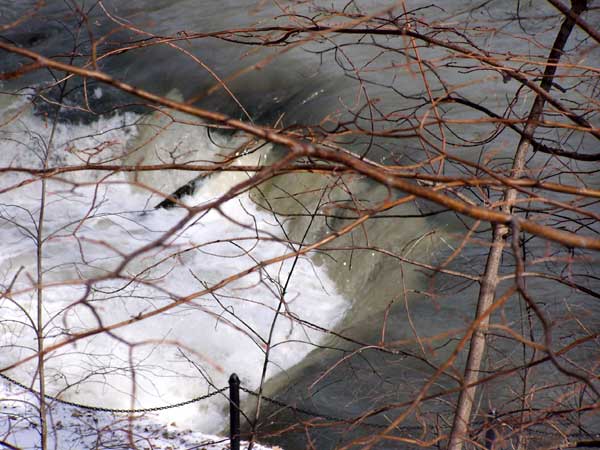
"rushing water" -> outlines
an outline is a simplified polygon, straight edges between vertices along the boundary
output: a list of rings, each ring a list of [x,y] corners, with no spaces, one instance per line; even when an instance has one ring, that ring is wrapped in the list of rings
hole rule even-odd
[[[132,391],[131,367],[135,367],[136,400],[141,407],[178,402],[223,385],[234,370],[251,389],[259,385],[267,339],[279,298],[284,291],[286,314],[275,323],[267,394],[333,416],[352,417],[383,404],[409,399],[453,347],[454,331],[471,321],[478,288],[475,283],[439,274],[433,281],[425,272],[394,258],[390,252],[432,263],[451,253],[464,233],[463,223],[448,213],[423,218],[418,212],[436,209],[421,203],[399,207],[339,240],[330,251],[274,264],[157,317],[62,348],[48,360],[48,388],[70,399],[128,408]],[[354,199],[350,199],[344,186],[328,186],[329,179],[313,174],[283,176],[185,222],[165,241],[127,264],[124,279],[102,278],[121,264],[124,256],[156,240],[184,218],[185,208],[154,209],[162,199],[157,192],[172,192],[197,176],[193,172],[171,171],[137,173],[75,172],[47,180],[43,228],[44,311],[48,345],[89,327],[119,322],[173,302],[263,261],[293,250],[284,240],[310,242],[349,222],[338,209],[332,218],[309,220],[307,212],[325,211],[330,201],[360,199],[364,208],[391,193],[367,181],[348,179]],[[66,95],[54,130],[52,103],[36,100],[36,109],[29,105],[35,91],[20,88],[42,86],[51,78],[47,72],[35,72],[5,84],[2,101],[2,167],[42,167],[47,153],[49,167],[95,162],[123,164],[203,163],[238,154],[235,164],[255,164],[277,158],[279,150],[228,132],[210,131],[194,118],[146,109],[116,90],[89,81],[85,93],[75,80],[65,94],[57,88],[44,93],[51,99]],[[342,57],[332,52],[316,54],[329,46],[325,40],[283,51],[277,47],[254,52],[247,47],[216,39],[179,42],[180,50],[164,45],[115,55],[99,62],[104,71],[150,91],[180,99],[195,99],[200,105],[264,124],[316,123],[356,99],[358,88],[347,61],[364,65],[374,57],[370,47],[348,47]],[[0,272],[5,287],[13,281],[14,301],[2,301],[2,344],[10,347],[0,357],[3,366],[30,354],[35,342],[27,314],[35,316],[36,239],[39,225],[41,182],[23,183],[30,175],[10,172],[2,175],[0,238],[3,244]],[[120,25],[136,26],[139,39],[146,33],[169,35],[182,31],[208,31],[247,26],[282,12],[272,5],[234,2],[154,1],[104,2],[111,20],[98,4],[89,7],[88,32],[97,37],[112,29],[103,49],[116,48],[132,35]],[[5,38],[47,55],[73,51],[73,36],[63,30],[73,28],[78,16],[68,14],[62,1],[47,4],[43,14],[4,34]],[[377,71],[368,74],[373,84],[365,88],[383,110],[402,110],[423,102],[423,88],[410,71]],[[353,151],[383,162],[410,162],[421,159],[418,140],[358,140],[346,142]],[[449,65],[439,68],[439,75],[460,83],[473,82],[478,91],[471,96],[491,107],[506,106],[506,94],[515,90],[515,82],[502,83]],[[165,414],[165,420],[181,422],[211,433],[223,430],[225,400],[218,399]],[[588,327],[597,324],[599,308],[569,288],[552,286],[556,302],[547,310],[566,322],[564,333],[576,328],[573,311],[590,311]],[[241,171],[206,176],[183,202],[194,206],[206,204],[249,176]],[[508,21],[502,2],[494,2],[486,11],[485,24],[497,19],[503,30],[480,44],[500,51],[516,44],[511,37],[521,25]],[[465,2],[447,2],[443,7],[426,10],[444,23],[475,20]],[[504,380],[486,385],[480,401],[498,407],[513,397],[513,384]],[[533,4],[522,5],[529,32],[552,36],[558,18],[546,22]],[[485,261],[486,246],[467,247],[451,266],[456,270],[477,271]],[[222,90],[206,92],[216,81],[199,62],[224,78],[260,61],[267,65],[226,81],[235,98]],[[494,368],[522,354],[500,340],[487,357]],[[396,356],[368,348],[341,362],[361,342],[377,345],[380,341],[406,343]],[[357,429],[344,434],[312,432],[321,448],[333,447],[339,441],[366,431]],[[426,422],[452,408],[445,398],[426,405],[420,413]],[[15,18],[32,5],[0,0],[4,20]],[[289,448],[305,448],[304,434],[287,434],[281,442]],[[290,317],[340,332],[356,343],[334,338]],[[485,135],[486,128],[456,126],[453,130],[465,136]],[[507,322],[522,316],[518,301],[502,310]],[[28,363],[10,373],[22,379],[34,372],[36,364]],[[502,136],[498,155],[514,147],[515,136]],[[397,54],[380,54],[378,68],[396,64]],[[454,387],[457,383],[448,376],[439,378],[436,389]],[[0,64],[6,69],[21,60],[9,55]],[[510,106],[516,110],[528,110],[528,97]],[[426,344],[414,339],[419,334],[440,337]],[[467,147],[461,155],[474,160],[481,156]],[[532,281],[530,288],[544,294],[545,284]],[[523,40],[512,50],[526,53],[529,43]],[[84,32],[78,52],[89,51]],[[80,280],[95,279],[90,293]],[[422,48],[424,56],[435,58],[435,49]],[[375,11],[383,6],[372,2],[362,7]],[[76,108],[85,101],[94,115]],[[388,97],[391,88],[401,89],[402,95]],[[389,417],[377,416],[373,421],[385,424]],[[299,11],[315,13],[309,6],[298,6]],[[193,61],[182,49],[193,52],[199,59]],[[429,4],[412,1],[412,9]]]
[[[125,280],[97,281],[84,303],[77,304],[87,290],[78,279],[98,279],[116,269],[125,255],[159,238],[184,217],[182,209],[152,209],[160,199],[152,196],[143,186],[167,192],[184,179],[165,172],[134,175],[89,173],[63,176],[46,182],[43,255],[44,283],[54,286],[44,289],[44,313],[47,318],[48,345],[89,326],[119,322],[184,297],[286,251],[285,247],[272,241],[283,234],[271,215],[258,210],[246,195],[224,204],[219,212],[214,210],[186,222],[166,243],[127,265]],[[54,392],[78,379],[88,379],[65,396],[116,407],[129,407],[128,395],[115,395],[131,392],[129,365],[140,367],[137,376],[139,405],[157,405],[187,400],[207,391],[207,381],[217,387],[225,386],[230,373],[237,372],[248,387],[257,388],[265,344],[258,339],[267,335],[281,284],[291,272],[291,260],[250,275],[220,291],[218,297],[203,296],[163,316],[117,331],[115,336],[99,335],[56,354],[48,363],[49,386]],[[123,159],[123,149],[137,147],[151,140],[137,152],[148,157],[139,162],[152,165],[173,151],[174,141],[184,150],[180,160],[211,160],[220,152],[236,149],[242,140],[233,138],[223,142],[209,140],[203,127],[174,126],[153,141],[154,131],[166,125],[159,117],[141,117],[128,113],[80,125],[57,125],[52,145],[51,166],[76,164],[101,143],[109,147],[101,155],[120,161],[135,158],[131,153]],[[34,314],[36,297],[27,276],[36,273],[36,237],[41,197],[39,183],[31,183],[2,194],[2,227],[3,257],[0,268],[6,280],[20,273],[12,289],[25,292],[4,303],[2,317],[14,319],[3,328],[3,344],[11,348],[2,352],[3,366],[29,353],[18,345],[29,347],[35,340],[24,312]],[[340,320],[347,305],[325,273],[301,257],[293,271],[294,282],[287,291],[289,312],[321,326],[332,327]],[[47,124],[28,109],[1,133],[5,144],[3,157],[15,167],[38,167],[47,134]],[[269,376],[298,362],[311,349],[311,345],[295,345],[294,341],[319,342],[321,334],[281,319],[275,329]],[[180,417],[169,411],[169,419],[214,431],[221,429],[223,399],[201,404],[201,413],[187,408]],[[234,175],[222,174],[211,177],[186,202],[197,205],[211,201],[247,176],[241,173]],[[3,189],[17,185],[29,177],[12,173],[2,178]],[[5,107],[5,118],[19,110],[23,103],[18,97]],[[244,163],[256,163],[268,148],[238,160]],[[139,343],[134,352],[116,338]],[[13,373],[22,377],[35,366],[27,365]],[[201,370],[194,367],[186,358],[202,362]]]

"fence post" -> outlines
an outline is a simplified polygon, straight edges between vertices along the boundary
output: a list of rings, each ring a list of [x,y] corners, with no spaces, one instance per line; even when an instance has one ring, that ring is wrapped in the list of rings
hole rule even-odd
[[[229,377],[230,420],[230,446],[231,450],[240,450],[240,408],[239,395],[240,381],[237,375],[234,373]]]
[[[497,419],[498,415],[496,410],[493,409],[489,411],[487,418],[487,426],[489,427],[485,435],[485,446],[486,450],[494,450],[495,440],[496,442],[497,434],[495,428],[497,424]]]

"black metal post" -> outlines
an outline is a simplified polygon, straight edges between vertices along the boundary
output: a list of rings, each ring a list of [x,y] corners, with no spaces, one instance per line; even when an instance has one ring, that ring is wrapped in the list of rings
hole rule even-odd
[[[497,433],[495,429],[497,423],[497,419],[498,415],[496,410],[492,409],[488,414],[487,421],[488,429],[485,435],[485,446],[486,450],[494,450],[494,445],[497,437]]]
[[[234,372],[229,379],[230,416],[230,446],[231,450],[240,450],[240,408],[239,395],[240,381],[237,375]]]

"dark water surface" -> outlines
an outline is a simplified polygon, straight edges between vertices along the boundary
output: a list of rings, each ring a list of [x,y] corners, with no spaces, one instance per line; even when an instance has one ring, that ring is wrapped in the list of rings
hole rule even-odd
[[[353,304],[336,331],[349,339],[333,338],[312,352],[301,364],[277,376],[267,387],[267,394],[284,402],[331,416],[353,418],[384,405],[409,401],[453,350],[462,329],[472,321],[479,285],[474,281],[432,272],[399,261],[392,253],[434,264],[451,254],[464,236],[467,224],[449,212],[419,218],[419,211],[439,211],[438,207],[423,202],[398,207],[385,213],[394,217],[376,219],[332,244],[328,254],[319,253],[311,257],[315,265],[325,267],[341,293]],[[370,82],[362,86],[353,75],[354,69],[376,58],[377,68],[403,63],[402,54],[382,51],[383,45],[404,49],[398,38],[344,47],[344,43],[356,40],[341,35],[335,41],[345,52],[323,51],[333,45],[331,41],[310,42],[292,49],[273,47],[260,50],[214,38],[180,42],[180,46],[197,57],[224,80],[251,117],[256,123],[315,124],[365,93],[375,99],[381,114],[405,111],[428,100],[420,78],[405,70],[374,70],[363,75]],[[89,8],[88,32],[97,37],[113,30],[102,47],[103,51],[144,36],[118,26],[117,21],[155,35],[217,31],[271,23],[270,18],[283,12],[273,5],[244,1],[110,1],[102,3],[115,18],[111,21],[99,5],[81,1],[82,8]],[[163,44],[120,54],[98,62],[100,68],[116,78],[165,96],[175,90],[185,99],[196,99],[196,104],[245,119],[245,113],[223,89],[209,93],[216,80],[187,55]],[[482,2],[451,2],[428,7],[421,14],[427,21],[453,25],[495,24],[498,32],[477,37],[479,45],[491,51],[542,54],[547,53],[522,37],[524,28],[539,41],[552,39],[561,18],[542,1],[521,3],[521,22],[512,20],[516,3],[493,1],[469,14],[466,10]],[[288,423],[315,419],[267,404],[257,435],[271,434],[269,441],[290,450],[308,448],[309,436],[315,449],[328,449],[378,429],[367,426],[315,427],[277,434]],[[576,315],[590,330],[600,327],[599,301],[567,286],[535,278],[528,284],[552,319],[564,325],[555,331],[558,343],[579,334],[581,324],[573,319]],[[68,32],[78,20],[77,14],[68,14],[64,2],[50,1],[42,15],[2,35],[4,39],[49,56],[73,52],[73,37]],[[318,198],[299,194],[310,188],[323,188],[326,179],[308,174],[277,177],[252,196],[260,204],[268,203],[284,216],[314,209]],[[417,138],[348,140],[347,147],[376,161],[401,164],[425,159]],[[447,433],[456,396],[448,395],[424,402],[405,422],[407,436],[426,439],[438,434],[434,426]],[[474,161],[481,157],[481,149],[496,150],[498,168],[506,167],[517,137],[505,131],[498,140],[488,144],[461,147],[466,136],[475,137],[489,133],[489,127],[455,125],[448,137],[456,154]],[[515,392],[522,388],[519,376],[513,375],[491,381],[478,394],[477,414],[481,417],[490,406],[505,411],[518,409]],[[499,82],[497,75],[466,90],[469,100],[503,112],[519,86],[513,81]],[[497,332],[486,357],[487,367],[497,369],[515,364],[532,354]],[[104,86],[102,98],[91,98],[91,109],[108,116],[118,104],[121,110],[146,111],[136,100]],[[476,243],[468,245],[448,268],[479,275],[485,262],[487,246]],[[465,61],[448,61],[436,74],[453,85],[485,76],[462,67]],[[494,321],[517,328],[527,321],[523,303],[516,297],[494,316]],[[339,210],[337,217],[311,222],[308,242],[346,224],[349,213]],[[355,197],[375,202],[391,193],[367,181],[349,180]],[[428,390],[430,394],[459,386],[462,358]],[[35,3],[0,0],[3,22],[16,18]],[[4,84],[5,91],[50,80],[48,72],[37,72]],[[288,217],[285,224],[292,237],[300,239],[310,222],[307,217]],[[591,290],[600,288],[598,267],[582,264],[571,267],[575,274],[596,274],[585,281]],[[543,385],[559,376],[551,367],[536,368],[529,383]],[[383,412],[365,420],[371,424],[384,426],[398,415],[402,408]],[[95,117],[72,109],[61,112],[63,121],[93,121]],[[540,409],[561,392],[558,387],[541,392],[534,402]],[[444,107],[448,117],[467,117],[473,113],[457,104]],[[7,70],[23,59],[2,54],[0,69]],[[269,56],[276,56],[264,68],[233,76]],[[422,47],[423,58],[449,58],[443,51]],[[360,11],[376,12],[383,4],[359,2]],[[81,36],[76,50],[86,55],[90,50],[88,38]],[[74,104],[82,100],[82,89],[73,89],[66,98]],[[317,15],[315,6],[295,5],[297,13]],[[514,269],[513,260],[506,256],[501,272],[508,276]],[[387,343],[397,342],[392,353],[377,349],[383,337]],[[511,107],[524,112],[531,106],[529,96]],[[331,200],[347,198],[343,189],[332,189]],[[410,448],[409,444],[383,443],[376,448]],[[429,6],[429,1],[408,2],[411,9]],[[545,253],[546,249],[531,247],[532,258]],[[476,236],[484,243],[489,239],[489,229]],[[461,167],[447,167],[447,174],[460,173]],[[439,336],[422,343],[416,336]],[[435,77],[429,77],[434,90],[440,87]],[[500,293],[513,282],[508,280],[500,285]],[[580,163],[582,173],[593,165]],[[535,155],[532,166],[545,158]],[[574,361],[582,359],[583,354],[573,354]],[[39,103],[40,114],[48,106]],[[368,113],[359,122],[368,123]],[[586,140],[578,145],[589,148]],[[424,433],[421,423],[429,424]]]

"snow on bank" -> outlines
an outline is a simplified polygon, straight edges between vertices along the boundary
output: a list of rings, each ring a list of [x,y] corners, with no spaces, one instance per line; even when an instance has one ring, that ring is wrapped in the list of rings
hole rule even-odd
[[[160,450],[224,450],[229,448],[229,438],[205,434],[181,427],[175,422],[165,425],[156,413],[148,413],[132,415],[92,411],[82,409],[55,402],[49,402],[49,431],[48,448],[63,450],[111,449]],[[23,450],[35,450],[40,448],[39,418],[36,407],[38,399],[34,394],[4,380],[0,380],[0,448],[17,448]],[[268,450],[270,448],[256,444],[252,447],[257,450]],[[242,442],[241,449],[247,449],[247,442]]]

